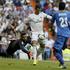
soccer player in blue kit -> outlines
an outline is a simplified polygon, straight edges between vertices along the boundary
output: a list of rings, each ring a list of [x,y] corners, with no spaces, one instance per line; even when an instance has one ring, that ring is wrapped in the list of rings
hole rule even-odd
[[[55,41],[54,48],[54,52],[55,56],[60,63],[59,65],[61,67],[59,68],[66,69],[66,65],[64,63],[63,55],[62,54],[62,50],[66,48],[67,45],[66,44],[67,41],[70,36],[70,11],[66,11],[65,8],[65,3],[64,2],[60,2],[59,5],[59,11],[54,14],[52,20],[53,24],[56,20],[57,29],[56,40]]]

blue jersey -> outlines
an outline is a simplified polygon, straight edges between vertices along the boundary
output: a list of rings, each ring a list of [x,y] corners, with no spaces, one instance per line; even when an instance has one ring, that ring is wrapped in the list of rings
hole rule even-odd
[[[70,12],[66,11],[58,11],[60,12],[56,12],[53,16],[53,24],[56,20],[57,30],[57,35],[60,35],[66,37],[70,37]]]

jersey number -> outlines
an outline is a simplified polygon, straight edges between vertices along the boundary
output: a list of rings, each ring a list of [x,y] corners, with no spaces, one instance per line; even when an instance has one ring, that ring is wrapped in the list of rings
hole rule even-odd
[[[67,27],[68,25],[67,21],[67,17],[63,18],[64,17],[60,17],[59,19],[61,27]]]

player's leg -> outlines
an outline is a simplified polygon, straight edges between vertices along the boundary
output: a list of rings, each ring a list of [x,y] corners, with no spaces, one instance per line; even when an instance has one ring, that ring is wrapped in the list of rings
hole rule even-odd
[[[38,37],[39,48],[37,48],[37,59],[38,57],[38,56],[44,52],[45,44],[45,36],[43,34],[39,34]]]
[[[18,41],[11,41],[11,42],[6,50],[7,57],[8,56],[13,56],[14,52],[21,47],[18,46],[17,48],[17,45]]]
[[[37,63],[37,45],[34,45],[33,43],[33,65],[36,65]]]
[[[42,52],[43,54],[44,48],[40,47],[39,43],[38,46],[37,44],[34,48],[33,46],[34,50],[33,48],[33,56],[34,60],[33,65],[36,65],[37,64],[39,59],[38,58],[38,57]]]
[[[67,37],[62,48],[64,51],[66,49],[68,45],[67,46],[68,39]]]
[[[29,50],[27,50],[23,44],[22,46],[21,44],[20,49],[27,54],[29,59],[31,58],[31,54]]]
[[[32,35],[32,41],[33,53],[33,65],[36,65],[37,63],[37,50],[38,44],[37,46],[38,42],[38,33],[33,32]]]
[[[54,49],[55,51],[54,52],[55,56],[60,63],[63,67],[63,68],[67,68],[64,66],[64,62],[62,54],[62,49],[64,44],[66,40],[66,38],[62,36],[57,36],[57,38],[54,45]]]
[[[38,60],[42,60],[42,53],[44,52],[44,48],[39,47],[37,50],[37,63],[38,61]],[[39,57],[38,59],[39,55],[41,55],[40,59]]]

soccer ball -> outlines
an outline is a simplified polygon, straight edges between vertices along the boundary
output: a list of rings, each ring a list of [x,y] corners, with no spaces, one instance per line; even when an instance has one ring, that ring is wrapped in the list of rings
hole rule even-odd
[[[39,39],[44,40],[45,38],[45,36],[40,34],[39,37]]]

